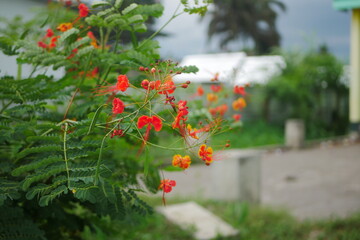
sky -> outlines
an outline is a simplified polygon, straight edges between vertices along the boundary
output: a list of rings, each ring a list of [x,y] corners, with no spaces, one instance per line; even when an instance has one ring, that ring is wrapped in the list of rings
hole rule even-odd
[[[344,12],[333,9],[332,4],[332,0],[281,0],[287,7],[286,12],[280,12],[278,16],[277,25],[282,38],[281,45],[284,49],[302,51],[312,48],[316,48],[321,44],[327,44],[331,52],[344,61],[348,63],[349,53],[350,24],[351,12]],[[172,57],[180,59],[186,55],[213,52],[219,52],[218,43],[215,38],[209,43],[207,39],[207,26],[210,19],[206,18],[201,21],[199,16],[183,14],[171,22],[164,30],[170,37],[158,38],[159,42],[162,47],[161,52],[162,56]],[[157,22],[158,27],[162,26],[171,16],[178,4],[179,0],[161,0],[165,7],[164,15]],[[242,46],[249,46],[249,43],[244,43],[240,41],[231,45],[231,50],[236,51],[240,50]]]

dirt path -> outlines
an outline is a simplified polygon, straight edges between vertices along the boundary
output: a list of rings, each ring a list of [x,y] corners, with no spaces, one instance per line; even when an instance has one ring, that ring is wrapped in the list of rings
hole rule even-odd
[[[277,206],[288,209],[293,215],[301,219],[310,218],[324,218],[334,216],[343,217],[360,210],[360,144],[346,146],[326,147],[321,148],[287,152],[266,154],[262,159],[261,176],[262,189],[261,192],[261,202],[265,205]]]

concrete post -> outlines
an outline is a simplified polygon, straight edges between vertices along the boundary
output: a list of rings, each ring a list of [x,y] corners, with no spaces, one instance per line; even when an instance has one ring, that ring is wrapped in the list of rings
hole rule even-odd
[[[350,94],[349,98],[350,114],[349,118],[351,126],[351,131],[353,132],[360,133],[360,9],[352,9],[351,30],[351,39],[350,62],[351,71],[350,80]]]
[[[305,133],[305,129],[304,122],[302,119],[289,119],[286,121],[285,132],[285,145],[292,148],[300,148],[304,146]]]

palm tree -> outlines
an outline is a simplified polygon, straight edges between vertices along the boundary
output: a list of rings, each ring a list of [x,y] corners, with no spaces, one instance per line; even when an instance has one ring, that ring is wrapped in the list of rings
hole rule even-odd
[[[229,42],[238,40],[240,36],[245,39],[252,39],[255,44],[255,51],[260,54],[267,53],[271,50],[271,48],[280,45],[280,36],[276,28],[276,23],[277,13],[274,7],[278,7],[280,11],[285,11],[285,5],[278,0],[214,0],[215,9],[210,12],[211,20],[208,29],[208,36],[210,40],[215,35],[219,35],[221,39],[220,47],[224,48]]]

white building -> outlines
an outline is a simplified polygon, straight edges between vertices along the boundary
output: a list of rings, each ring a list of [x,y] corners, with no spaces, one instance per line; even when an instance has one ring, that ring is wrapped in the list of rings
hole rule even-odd
[[[234,53],[203,54],[195,55],[189,55],[183,58],[180,64],[181,66],[194,65],[198,67],[199,71],[195,74],[184,74],[178,75],[173,79],[177,82],[185,82],[189,80],[193,83],[210,83],[213,78],[218,78],[219,82],[229,83],[231,85],[244,85],[250,83],[264,84],[272,77],[281,73],[286,66],[284,59],[280,56],[248,56],[243,52],[238,52]]]

